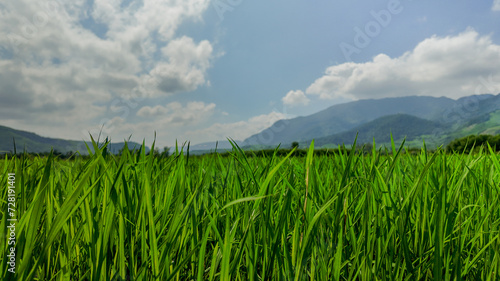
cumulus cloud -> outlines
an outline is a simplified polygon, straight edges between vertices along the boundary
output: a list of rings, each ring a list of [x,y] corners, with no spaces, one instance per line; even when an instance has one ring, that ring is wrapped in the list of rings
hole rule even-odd
[[[77,79],[72,74],[84,70],[79,66],[69,65],[46,69],[42,66],[36,66],[26,67],[23,63],[19,64],[13,61],[0,60],[0,104],[0,119],[26,119],[37,125],[51,123],[75,122],[83,119],[88,120],[104,112],[103,107],[93,104],[92,100],[100,99],[105,100],[109,98],[109,93],[102,88],[113,87],[118,91],[123,90],[125,86],[134,86],[134,81],[128,81],[126,77],[98,72],[81,74]]]
[[[121,103],[111,106],[110,110],[121,114],[112,118],[100,120],[100,124],[89,129],[85,134],[89,132],[96,137],[99,135],[111,136],[114,141],[121,141],[128,138],[131,134],[138,141],[145,139],[150,145],[156,135],[157,145],[160,147],[164,145],[171,145],[178,141],[181,143],[188,140],[195,142],[203,142],[206,136],[200,135],[194,136],[190,138],[186,138],[184,134],[186,130],[192,130],[200,127],[206,125],[210,117],[214,114],[216,105],[213,103],[206,103],[198,101],[194,101],[184,104],[177,102],[172,102],[164,105],[148,106],[144,106],[139,109],[132,120],[127,117],[132,114],[130,104],[125,103]]]
[[[209,42],[205,40],[197,44],[190,37],[183,37],[172,41],[161,50],[164,57],[166,57],[168,61],[159,63],[150,72],[147,81],[149,90],[147,93],[151,96],[158,96],[164,94],[172,94],[180,92],[192,91],[202,85],[206,84],[205,74],[210,65],[210,61],[212,57],[213,48]]]
[[[213,58],[213,49],[211,43],[205,40],[197,42],[188,37],[179,37],[175,32],[184,21],[198,21],[209,4],[209,0],[164,1],[142,0],[123,1],[117,0],[38,1],[30,0],[6,0],[0,7],[0,115],[3,124],[37,132],[44,135],[78,139],[84,138],[87,128],[101,125],[106,118],[113,118],[106,109],[112,101],[118,98],[161,96],[191,91],[208,84],[207,73]]]
[[[306,91],[307,95],[316,95],[323,99],[332,99],[336,97],[341,97],[353,99],[376,98],[414,95],[445,96],[453,98],[475,94],[480,94],[496,89],[500,89],[500,70],[497,65],[500,60],[500,46],[493,43],[490,36],[480,36],[475,30],[469,29],[464,32],[455,36],[440,37],[434,36],[421,42],[411,51],[407,52],[400,57],[392,58],[384,54],[377,55],[373,60],[365,63],[348,63],[332,66],[326,69],[325,74],[308,87]],[[487,88],[481,86],[481,80],[487,77],[494,83]]]
[[[259,132],[269,127],[277,121],[288,118],[286,114],[274,111],[270,112],[272,113],[255,116],[245,121],[241,121],[232,123],[216,123],[207,128],[187,132],[185,136],[189,139],[203,136],[203,141],[216,140],[223,140],[229,137],[238,140],[243,140],[250,136]]]
[[[216,106],[214,103],[206,104],[202,102],[193,101],[195,102],[190,102],[185,106],[178,102],[174,102],[170,103],[165,106],[158,105],[153,107],[145,106],[138,110],[137,115],[141,117],[150,118],[158,118],[162,124],[167,125],[185,126],[195,124],[206,119],[212,115]]]
[[[283,103],[286,105],[293,105],[291,106],[298,105],[308,105],[310,101],[307,97],[304,92],[300,90],[295,90],[297,91],[289,91],[286,95],[286,96],[282,98]]]
[[[494,0],[494,2],[492,8],[493,11],[500,11],[500,0]]]
[[[144,117],[153,117],[165,115],[169,110],[170,109],[166,108],[170,106],[168,104],[166,107],[159,105],[153,107],[147,106],[143,107],[137,112],[137,116]]]
[[[124,1],[116,0],[95,0],[92,15],[95,19],[108,24],[109,27],[108,36],[115,38],[128,38],[130,42],[144,34],[148,35],[154,30],[163,41],[171,40],[175,32],[182,21],[187,18],[192,18],[201,20],[201,14],[205,11],[209,4],[209,0],[160,1],[154,0],[136,1],[132,1],[123,6]]]

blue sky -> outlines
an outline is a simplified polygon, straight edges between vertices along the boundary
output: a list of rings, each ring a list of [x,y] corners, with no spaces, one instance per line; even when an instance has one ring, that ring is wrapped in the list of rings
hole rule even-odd
[[[151,142],[156,131],[159,146],[169,145],[186,140],[196,143],[226,138],[243,139],[266,128],[279,119],[311,114],[335,104],[359,99],[411,95],[447,96],[453,98],[475,94],[500,93],[500,1],[432,1],[428,0],[326,1],[172,0],[168,1],[102,0],[57,1],[7,0],[0,7],[0,124],[48,136],[69,139],[88,139],[88,133],[96,134],[100,131],[118,142],[132,135],[131,140]]]

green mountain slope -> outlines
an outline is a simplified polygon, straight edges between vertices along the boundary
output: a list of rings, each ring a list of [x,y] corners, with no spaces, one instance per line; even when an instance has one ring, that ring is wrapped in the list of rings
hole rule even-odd
[[[362,100],[348,103],[335,105],[312,115],[285,120],[280,120],[265,130],[246,139],[242,145],[252,147],[273,146],[279,144],[288,145],[295,141],[303,142],[308,140],[337,135],[344,132],[348,132],[363,125],[382,117],[400,114],[410,115],[422,119],[445,125],[440,135],[432,134],[432,138],[446,139],[446,134],[450,134],[460,129],[474,119],[483,118],[490,113],[500,109],[500,95],[485,94],[466,97],[455,100],[444,97],[439,98],[422,96],[417,96]],[[369,128],[361,127],[360,133]]]
[[[359,144],[366,143],[372,143],[374,137],[377,144],[390,142],[391,132],[394,140],[400,140],[406,138],[407,140],[411,140],[423,135],[431,134],[437,129],[442,129],[443,127],[439,123],[427,120],[406,114],[397,114],[381,117],[375,120],[356,127],[348,131],[333,135],[316,139],[315,143],[319,146],[323,146],[329,144],[343,144],[350,145],[354,140],[358,132],[358,137],[357,141]]]
[[[50,151],[53,148],[61,152],[74,151],[78,146],[80,142],[42,137],[33,133],[17,130],[4,126],[0,126],[0,152],[14,152],[14,139],[16,146],[18,152],[22,152],[25,148],[29,152],[33,152],[37,153]]]
[[[480,116],[471,119],[455,131],[449,133],[449,138],[451,139],[463,137],[469,135],[473,135],[486,134],[493,135],[500,134],[500,109],[496,110],[496,111],[484,114]]]
[[[14,152],[14,139],[16,147],[18,153],[24,151],[25,148],[27,152],[36,153],[48,152],[52,149],[56,150],[62,153],[73,152],[79,151],[82,154],[88,154],[85,143],[86,142],[42,137],[36,134],[30,132],[18,130],[3,126],[0,126],[0,153]],[[124,142],[118,143],[111,143],[109,147],[111,153],[116,153],[124,147]],[[127,146],[131,149],[135,148],[138,149],[141,145],[130,141]],[[150,149],[146,147],[146,152]]]
[[[335,105],[317,113],[308,116],[295,118],[288,120],[281,120],[277,122],[269,128],[245,140],[245,144],[250,145],[260,144],[273,145],[280,143],[289,143],[293,141],[301,141],[314,138],[324,137],[346,131],[364,123],[369,122],[386,115],[400,114],[407,114],[426,119],[437,119],[442,117],[444,108],[452,108],[456,101],[445,97],[438,98],[430,97],[421,97],[413,96],[411,97],[405,97],[363,100],[342,104]]]

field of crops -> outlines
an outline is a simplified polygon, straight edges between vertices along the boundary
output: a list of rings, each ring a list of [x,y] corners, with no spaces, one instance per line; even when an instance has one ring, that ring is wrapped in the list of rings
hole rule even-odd
[[[312,143],[305,157],[288,156],[260,157],[246,156],[238,147],[227,157],[217,154],[195,157],[177,151],[168,157],[157,157],[140,152],[130,153],[126,149],[121,156],[110,155],[97,147],[92,157],[61,160],[53,157],[31,158],[16,157],[0,160],[2,189],[0,208],[2,242],[0,246],[0,280],[321,280],[500,280],[500,157],[487,147],[471,154],[447,154],[441,150],[413,155],[393,146],[387,154],[378,151],[362,154],[341,149],[337,155],[315,156]],[[5,238],[8,232],[8,173],[15,173],[16,243],[15,275],[8,271],[7,256],[10,250]]]

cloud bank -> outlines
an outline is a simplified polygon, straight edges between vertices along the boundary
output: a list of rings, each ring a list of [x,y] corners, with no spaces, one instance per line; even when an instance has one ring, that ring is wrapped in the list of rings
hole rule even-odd
[[[83,133],[90,127],[101,125],[103,118],[112,118],[107,108],[114,99],[128,99],[132,96],[151,97],[159,98],[192,91],[209,84],[207,73],[214,57],[212,44],[207,40],[196,42],[190,37],[177,35],[177,30],[184,21],[200,21],[203,13],[209,6],[209,0],[158,1],[150,0],[138,1],[101,0],[89,1],[62,1],[7,0],[0,5],[0,113],[3,124],[31,130],[55,137],[72,138],[84,138]],[[69,130],[59,130],[63,125]]]
[[[500,92],[500,69],[498,65],[500,58],[500,46],[493,43],[490,36],[480,36],[474,29],[469,29],[464,32],[455,36],[442,37],[434,36],[421,42],[411,51],[405,53],[399,57],[392,58],[384,54],[380,54],[374,57],[372,61],[364,63],[344,63],[327,68],[324,75],[318,79],[307,88],[306,94],[310,96],[316,96],[322,99],[332,99],[338,97],[353,99],[363,99],[415,95],[438,96],[446,96],[452,98],[457,98],[474,94]],[[484,84],[483,79],[490,82]]]
[[[494,0],[494,2],[492,8],[493,11],[500,11],[500,0]]]
[[[173,102],[163,106],[159,105],[154,107],[144,106],[137,112],[137,116],[148,118],[150,117],[154,117],[155,122],[159,122],[169,126],[175,125],[176,126],[185,126],[198,123],[212,115],[216,106],[214,103],[206,104],[202,102],[190,102],[185,106],[178,102]]]
[[[277,121],[289,117],[285,114],[280,112],[272,111],[272,113],[255,116],[245,121],[230,123],[216,123],[206,128],[200,130],[188,131],[185,137],[190,138],[202,135],[207,140],[224,140],[229,137],[230,137],[236,140],[243,140],[250,136],[259,132],[269,127]]]
[[[286,96],[282,98],[282,102],[286,105],[293,105],[291,106],[298,105],[304,105],[304,106],[308,105],[310,101],[303,91],[299,90],[295,90],[297,91],[289,91]]]

